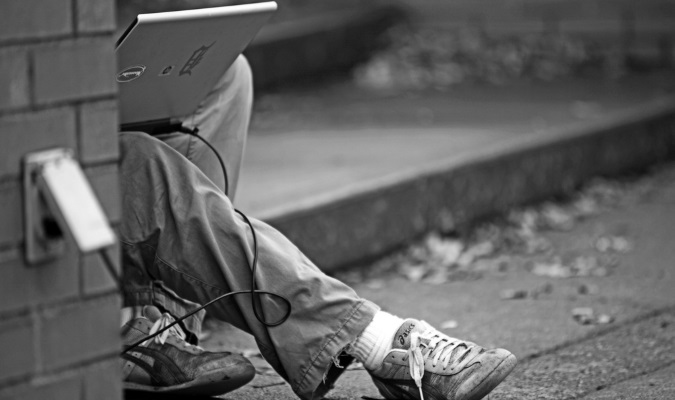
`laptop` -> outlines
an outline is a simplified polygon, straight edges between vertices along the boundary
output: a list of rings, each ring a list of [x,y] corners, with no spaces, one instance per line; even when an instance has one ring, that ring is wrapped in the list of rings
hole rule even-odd
[[[180,126],[181,119],[192,113],[228,68],[247,46],[277,8],[277,4],[273,1],[260,3],[148,14],[140,14],[119,39],[116,46],[118,69],[116,77],[119,89],[119,107],[121,131],[133,130],[158,133],[173,131],[172,127]]]

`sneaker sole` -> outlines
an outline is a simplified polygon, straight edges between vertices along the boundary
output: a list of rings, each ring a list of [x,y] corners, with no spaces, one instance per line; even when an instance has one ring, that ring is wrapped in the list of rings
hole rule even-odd
[[[178,385],[170,386],[156,386],[146,385],[130,382],[123,382],[123,390],[150,393],[167,394],[183,396],[212,396],[221,395],[237,389],[245,385],[253,379],[255,375],[255,369],[251,366],[247,371],[235,377],[231,378],[223,379],[222,372],[215,371],[212,375],[204,375],[192,381]]]
[[[477,386],[464,397],[460,400],[477,400],[481,399],[489,393],[505,379],[515,367],[517,363],[517,359],[513,354],[509,354],[506,358],[499,363]]]

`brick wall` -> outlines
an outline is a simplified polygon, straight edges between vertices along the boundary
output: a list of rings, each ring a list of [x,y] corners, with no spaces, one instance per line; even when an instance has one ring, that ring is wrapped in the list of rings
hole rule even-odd
[[[74,150],[113,224],[119,222],[121,213],[118,186],[117,114],[113,36],[115,27],[114,0],[1,0],[0,6],[0,131],[0,399],[121,399],[122,395],[117,360],[119,346],[119,298],[98,254],[80,256],[71,244],[62,258],[40,265],[27,265],[24,260],[21,179],[21,161],[25,153],[55,147],[66,147]]]

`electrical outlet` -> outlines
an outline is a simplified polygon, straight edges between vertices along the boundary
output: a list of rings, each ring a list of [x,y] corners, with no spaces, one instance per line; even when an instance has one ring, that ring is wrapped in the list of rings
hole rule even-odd
[[[59,257],[65,251],[66,239],[71,238],[82,254],[113,245],[116,239],[104,213],[85,175],[69,149],[55,149],[28,154],[24,159],[24,198],[25,244],[26,260],[32,264]]]

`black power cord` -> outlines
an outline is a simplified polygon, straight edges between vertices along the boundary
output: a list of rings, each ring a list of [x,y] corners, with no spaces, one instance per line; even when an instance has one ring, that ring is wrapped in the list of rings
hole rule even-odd
[[[181,317],[176,319],[171,323],[151,335],[149,335],[125,347],[121,354],[131,351],[132,349],[157,336],[214,303],[234,295],[251,294],[251,307],[256,318],[262,324],[267,327],[273,327],[278,326],[285,322],[289,317],[291,312],[291,302],[285,297],[276,293],[257,289],[257,285],[255,279],[257,269],[258,255],[258,244],[255,230],[249,218],[242,212],[236,209],[235,212],[241,216],[249,227],[252,235],[254,256],[250,265],[251,269],[251,282],[249,290],[235,291],[224,294],[213,299],[201,306]],[[288,308],[285,314],[276,321],[268,322],[262,314],[262,303],[260,297],[262,295],[267,295],[278,299],[285,303]],[[218,159],[224,176],[224,194],[227,195],[229,190],[229,184],[226,166],[219,153],[208,141],[198,134],[198,129],[190,129],[180,126],[178,129],[179,132],[190,134],[203,142],[211,149]],[[121,280],[108,253],[103,249],[99,251],[109,272],[115,281],[120,291],[122,290]]]
[[[224,192],[227,197],[229,194],[229,181],[225,164],[220,154],[208,141],[198,134],[199,130],[198,128],[191,129],[184,127],[181,125],[178,129],[178,131],[184,133],[189,134],[193,136],[201,141],[208,147],[209,147],[216,156],[222,169],[224,181]],[[235,211],[239,212],[243,217],[243,214],[237,210]]]

